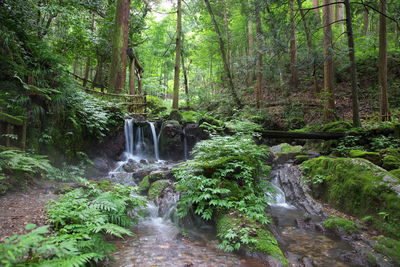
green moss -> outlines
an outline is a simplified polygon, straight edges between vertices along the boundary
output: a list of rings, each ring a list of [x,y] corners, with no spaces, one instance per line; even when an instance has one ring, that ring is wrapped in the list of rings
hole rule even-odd
[[[138,186],[139,188],[139,192],[144,193],[146,193],[149,189],[151,184],[156,181],[164,178],[166,174],[166,172],[161,172],[161,171],[159,172],[153,172],[143,178],[141,182],[140,182]]]
[[[198,122],[202,115],[198,112],[194,111],[185,111],[181,113],[182,117],[182,122],[186,123],[190,123],[190,122],[194,123]]]
[[[174,120],[179,122],[182,121],[182,114],[177,110],[175,109],[171,111],[168,119],[170,120]]]
[[[14,116],[1,112],[0,113],[0,121],[7,122],[7,123],[19,126],[22,126],[25,118],[20,116]]]
[[[293,146],[289,144],[285,144],[287,143],[280,145],[281,151],[276,154],[285,154],[300,153],[302,149],[302,146]]]
[[[323,222],[323,226],[335,232],[339,233],[352,234],[358,232],[359,228],[359,226],[355,223],[349,220],[342,218],[334,216],[332,216]]]
[[[391,177],[390,173],[364,159],[336,158],[320,157],[303,162],[301,166],[304,174],[304,178],[310,185],[311,191],[314,197],[319,198],[340,210],[358,217],[371,216],[372,226],[381,231],[394,237],[400,238],[400,198],[397,188],[400,185],[398,179]],[[383,217],[382,214],[388,214]]]
[[[394,262],[399,265],[400,265],[400,241],[385,237],[379,237],[377,241],[377,244],[373,246],[377,251],[387,256]]]
[[[349,157],[354,158],[363,158],[377,165],[380,165],[382,161],[381,158],[380,154],[377,152],[369,152],[361,150],[350,150],[349,155]]]
[[[392,155],[388,155],[383,158],[383,167],[388,170],[392,170],[400,168],[400,158]]]
[[[148,194],[148,195],[151,200],[154,200],[158,198],[163,190],[168,186],[171,185],[171,181],[167,180],[160,180],[153,182],[150,186]]]
[[[277,241],[270,231],[263,226],[237,214],[232,213],[230,214],[223,214],[218,216],[216,224],[217,228],[217,235],[220,236],[229,231],[239,232],[241,228],[242,229],[247,227],[251,229],[252,241],[247,244],[247,248],[252,251],[257,251],[275,258],[282,262],[286,267],[288,264],[288,262],[279,246]]]
[[[389,172],[391,175],[400,179],[400,169],[395,169],[397,170],[393,170]]]
[[[357,129],[352,127],[352,123],[345,121],[334,121],[336,122],[332,122],[325,124],[313,125],[309,125],[303,128],[299,129],[293,130],[293,132],[330,132],[334,133],[341,132],[347,132],[351,131],[353,132],[357,131]]]

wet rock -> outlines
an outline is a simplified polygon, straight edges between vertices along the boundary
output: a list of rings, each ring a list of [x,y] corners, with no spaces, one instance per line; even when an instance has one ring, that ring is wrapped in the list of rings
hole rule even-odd
[[[190,152],[198,141],[209,139],[209,134],[206,132],[201,128],[199,126],[197,123],[188,123],[184,125],[185,129],[185,133],[187,141],[188,149]]]
[[[141,159],[140,162],[140,164],[143,164],[147,165],[148,163],[148,161],[144,159]]]
[[[182,136],[183,133],[182,128],[178,121],[170,120],[164,122],[161,128],[159,144],[160,152],[160,157],[163,159],[171,160],[175,161],[182,160],[184,156],[184,150]]]
[[[132,161],[129,161],[122,166],[122,167],[125,172],[131,173],[135,172],[138,167],[136,163]]]

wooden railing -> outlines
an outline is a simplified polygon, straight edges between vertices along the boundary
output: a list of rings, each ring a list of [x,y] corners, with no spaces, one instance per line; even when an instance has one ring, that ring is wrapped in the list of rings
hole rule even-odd
[[[26,139],[27,129],[26,118],[13,116],[2,112],[0,112],[0,144],[9,147],[19,147],[24,150],[26,145]],[[18,137],[16,141],[12,137],[12,135],[16,135]]]
[[[109,98],[114,99],[116,98],[121,100],[122,104],[126,105],[128,109],[129,112],[138,115],[146,115],[146,95],[144,94],[140,94],[134,95],[124,94],[108,93],[90,89],[85,89],[88,93],[92,93],[105,97]]]

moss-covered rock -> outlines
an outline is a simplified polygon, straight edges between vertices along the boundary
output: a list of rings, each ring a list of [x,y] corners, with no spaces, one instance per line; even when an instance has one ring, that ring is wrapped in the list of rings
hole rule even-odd
[[[163,123],[161,129],[159,141],[160,154],[161,158],[175,161],[183,159],[184,155],[184,149],[183,145],[182,138],[183,131],[182,126],[178,121],[174,120],[168,120]]]
[[[138,186],[139,188],[139,192],[144,193],[146,193],[149,189],[151,184],[156,181],[159,180],[164,179],[170,172],[159,171],[155,171],[144,177],[142,181],[140,182]]]
[[[383,158],[383,162],[382,166],[387,170],[392,170],[400,168],[400,158],[392,155],[388,155]]]
[[[377,165],[381,165],[382,162],[380,154],[377,152],[369,152],[361,150],[350,150],[349,155],[349,157],[354,158],[363,158]]]
[[[288,262],[279,246],[277,241],[270,231],[263,226],[250,220],[235,213],[228,214],[220,214],[216,220],[217,232],[218,237],[225,236],[226,233],[238,233],[236,238],[244,238],[238,234],[242,232],[239,231],[248,227],[251,236],[248,244],[246,248],[252,252],[256,252],[273,257],[277,260],[283,265],[287,266]],[[235,242],[234,238],[230,240],[230,245],[233,246],[241,241]]]
[[[385,237],[379,237],[375,246],[374,244],[374,249],[390,258],[393,262],[400,266],[400,241]]]
[[[275,150],[276,154],[291,154],[300,153],[302,150],[302,146],[295,146],[285,143],[275,146]]]
[[[153,182],[150,186],[148,194],[148,195],[151,200],[154,200],[158,198],[162,192],[167,186],[171,185],[171,181],[169,180],[160,180]]]
[[[352,221],[342,218],[334,216],[332,216],[323,222],[323,226],[332,231],[340,235],[341,234],[351,234],[355,233],[359,231],[359,226],[355,223]]]
[[[182,114],[179,112],[180,111],[175,109],[171,111],[168,118],[170,120],[172,120],[180,122],[182,121]]]
[[[310,185],[312,195],[332,205],[340,210],[358,217],[372,216],[372,224],[375,228],[400,239],[400,183],[398,179],[391,176],[389,172],[379,167],[364,159],[340,158],[319,157],[302,163],[302,167],[305,181]]]

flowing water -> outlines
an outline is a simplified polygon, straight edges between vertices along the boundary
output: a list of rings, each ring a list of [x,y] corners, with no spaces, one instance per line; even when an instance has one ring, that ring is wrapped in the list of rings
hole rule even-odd
[[[178,226],[176,215],[176,203],[180,197],[171,189],[160,202],[156,203],[150,201],[145,209],[148,216],[139,220],[138,224],[132,229],[135,235],[114,242],[118,249],[113,255],[115,260],[107,266],[255,266],[268,266],[263,262],[248,258],[243,258],[235,254],[229,253],[216,249],[216,242],[213,229],[206,225],[183,229]],[[296,255],[301,258],[305,257],[310,259],[314,262],[314,266],[351,266],[340,260],[340,255],[352,250],[350,246],[343,242],[324,235],[316,231],[300,229],[296,224],[296,219],[304,217],[304,213],[301,209],[296,207],[296,203],[288,203],[280,183],[280,175],[290,175],[284,164],[274,169],[271,184],[274,193],[269,192],[265,194],[270,200],[271,215],[278,219],[278,228],[283,240],[282,250]],[[167,169],[171,167],[159,159],[158,148],[159,137],[153,123],[149,123],[152,135],[154,151],[150,156],[147,150],[148,146],[144,137],[144,127],[136,124],[129,118],[125,123],[125,131],[126,145],[125,160],[117,163],[116,167],[109,175],[113,181],[128,185],[135,185],[135,174],[125,172],[122,166],[128,162],[138,163],[142,160],[153,157],[157,160],[153,163],[144,165],[150,170]],[[185,160],[188,154],[185,135],[183,139],[185,150]],[[182,232],[189,233],[184,236]]]

